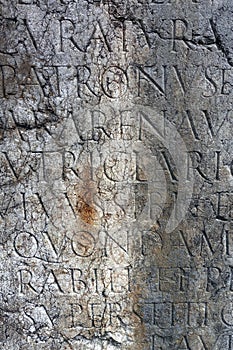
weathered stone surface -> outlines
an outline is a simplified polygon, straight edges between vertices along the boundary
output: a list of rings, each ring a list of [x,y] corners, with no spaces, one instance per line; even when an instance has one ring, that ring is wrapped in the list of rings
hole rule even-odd
[[[6,350],[95,350],[99,349],[146,350],[233,350],[233,282],[232,189],[233,179],[232,134],[233,60],[232,6],[230,1],[206,0],[115,0],[1,0],[0,59],[0,181],[1,185],[0,232],[1,281],[0,288],[0,348]]]

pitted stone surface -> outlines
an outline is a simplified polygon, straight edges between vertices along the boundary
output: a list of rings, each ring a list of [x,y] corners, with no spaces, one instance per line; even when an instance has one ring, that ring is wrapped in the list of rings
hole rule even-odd
[[[233,272],[232,203],[233,199],[232,112],[233,89],[232,50],[232,6],[230,1],[214,0],[115,0],[2,0],[0,6],[0,182],[1,188],[0,199],[0,349],[7,350],[223,350],[233,350]]]

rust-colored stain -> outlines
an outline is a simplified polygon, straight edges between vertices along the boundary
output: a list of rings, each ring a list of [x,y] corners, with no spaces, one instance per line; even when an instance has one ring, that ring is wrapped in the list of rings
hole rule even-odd
[[[76,209],[79,216],[84,222],[91,225],[96,221],[97,217],[97,212],[93,205],[88,203],[82,196],[78,195],[77,198]]]
[[[91,172],[89,164],[83,171],[82,173],[83,181],[75,186],[76,199],[76,203],[75,206],[76,212],[80,219],[85,223],[89,225],[91,225],[95,224],[98,219],[98,213],[95,207],[94,201],[94,197],[96,193],[96,185],[94,181],[92,180],[90,176]]]
[[[138,323],[136,327],[134,329],[134,350],[147,350],[145,349],[146,339],[146,332],[145,325],[142,321],[141,323]],[[141,287],[137,285],[135,285],[133,289],[129,294],[129,297],[132,303],[138,305],[142,295]]]

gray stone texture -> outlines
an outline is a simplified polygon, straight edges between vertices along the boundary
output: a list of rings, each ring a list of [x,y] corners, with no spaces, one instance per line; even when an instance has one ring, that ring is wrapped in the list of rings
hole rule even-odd
[[[233,65],[233,6],[229,0],[1,0],[0,5],[0,179],[0,350],[233,350],[233,267],[232,194],[233,176],[232,138]]]

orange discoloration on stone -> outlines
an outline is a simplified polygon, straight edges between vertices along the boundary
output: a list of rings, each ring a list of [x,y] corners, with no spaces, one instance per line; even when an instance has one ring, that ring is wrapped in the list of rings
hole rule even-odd
[[[95,208],[93,207],[92,203],[90,204],[87,202],[86,202],[85,198],[79,195],[77,197],[76,210],[82,220],[83,221],[88,224],[91,225],[97,220],[97,212]]]
[[[75,206],[76,212],[80,219],[85,223],[89,225],[94,225],[98,220],[98,212],[96,209],[94,202],[94,197],[97,191],[95,182],[91,179],[91,170],[89,165],[82,171],[83,179],[82,183],[78,184],[75,187],[76,199],[76,204]]]
[[[145,346],[146,342],[146,331],[145,324],[142,322],[138,322],[137,326],[134,329],[134,350],[146,350]],[[142,295],[142,291],[140,286],[136,285],[135,285],[133,289],[129,294],[129,297],[132,302],[133,305],[139,305],[140,300]],[[137,312],[141,314],[141,310],[137,310],[139,311]],[[142,316],[143,315],[139,316],[142,317]]]

